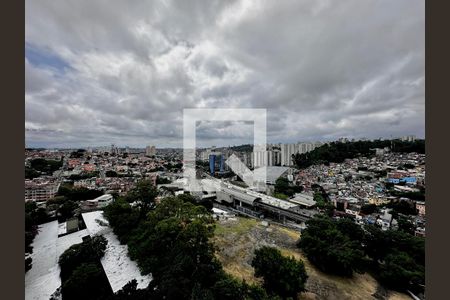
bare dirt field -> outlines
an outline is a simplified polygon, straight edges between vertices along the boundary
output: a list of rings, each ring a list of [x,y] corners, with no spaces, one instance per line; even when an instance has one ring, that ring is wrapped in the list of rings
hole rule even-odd
[[[325,274],[314,267],[295,245],[300,236],[300,232],[272,224],[267,227],[262,225],[260,221],[253,219],[237,217],[232,219],[217,221],[214,240],[217,250],[216,255],[222,263],[226,272],[249,283],[261,283],[260,279],[254,277],[254,271],[250,264],[253,258],[254,250],[263,246],[273,246],[278,248],[284,255],[303,260],[309,277],[306,284],[306,292],[301,294],[300,299],[378,299],[401,300],[411,299],[408,295],[386,290],[379,286],[376,280],[370,274],[356,274],[351,278],[346,278]]]

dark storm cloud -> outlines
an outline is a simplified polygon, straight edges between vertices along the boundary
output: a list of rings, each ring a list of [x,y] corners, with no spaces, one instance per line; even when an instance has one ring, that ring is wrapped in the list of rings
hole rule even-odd
[[[26,142],[31,145],[68,146],[105,144],[178,146],[182,144],[182,109],[200,107],[267,108],[268,142],[295,142],[301,140],[332,139],[340,137],[385,137],[412,134],[424,137],[424,0],[374,1],[286,1],[132,1],[55,1],[43,0],[26,2],[26,46]],[[221,128],[214,125],[200,127],[197,136],[207,143],[236,144],[252,136],[246,125],[224,124]]]

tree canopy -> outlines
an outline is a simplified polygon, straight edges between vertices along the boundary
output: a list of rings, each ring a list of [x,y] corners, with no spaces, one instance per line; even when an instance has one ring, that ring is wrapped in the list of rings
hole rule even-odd
[[[284,298],[291,297],[296,300],[298,293],[302,292],[305,288],[304,286],[308,276],[307,276],[303,262],[290,257],[284,257],[278,249],[271,247],[263,247],[255,251],[255,256],[253,259],[251,264],[255,270],[255,276],[264,278],[264,286],[268,292],[278,295]]]
[[[361,270],[363,263],[364,254],[361,243],[363,235],[362,229],[357,225],[351,221],[343,219],[344,220],[335,221],[330,218],[323,216],[319,216],[307,221],[307,227],[303,232],[298,245],[306,254],[309,260],[321,270],[325,272],[346,276],[352,276],[353,272]]]
[[[425,153],[425,140],[417,140],[413,142],[410,142],[398,140],[376,140],[374,141],[360,141],[341,143],[343,142],[333,142],[322,145],[309,152],[300,154],[300,152],[292,156],[297,167],[301,168],[305,168],[315,164],[335,162],[333,163],[341,163],[346,159],[350,159],[362,156],[370,156],[375,154],[374,148],[382,148],[389,147],[394,152],[411,153],[409,152]]]
[[[281,177],[276,180],[275,185],[275,193],[279,194],[283,194],[289,197],[293,196],[295,193],[299,193],[304,189],[300,186],[296,186],[290,184],[287,178]]]
[[[182,195],[162,199],[160,203],[151,206],[146,213],[142,214],[143,206],[131,206],[129,202],[135,202],[136,191],[127,195],[126,199],[119,198],[105,209],[104,214],[121,242],[127,244],[130,257],[137,262],[141,270],[145,274],[151,273],[153,278],[146,292],[136,291],[132,282],[121,292],[116,294],[114,299],[133,299],[135,294],[137,299],[221,299],[225,300],[240,299],[270,299],[265,290],[257,286],[247,284],[228,275],[223,271],[221,263],[217,260],[214,254],[215,248],[211,241],[214,230],[214,221],[208,208],[196,203],[192,196]]]
[[[401,291],[409,290],[420,291],[424,281],[425,251],[425,242],[423,238],[414,236],[403,230],[390,230],[384,231],[372,225],[367,225],[362,228],[349,219],[336,220],[322,216],[317,216],[307,222],[308,227],[303,231],[298,245],[305,253],[309,260],[321,270],[328,273],[346,276],[350,276],[356,271],[370,270],[375,272],[377,279],[387,287]]]
[[[377,211],[377,206],[374,204],[364,204],[363,206],[362,204],[360,211],[362,214],[369,215]]]
[[[155,205],[154,201],[158,193],[156,188],[150,180],[142,180],[137,183],[135,187],[128,192],[125,198],[128,202],[135,202],[139,204],[143,213],[147,212]]]
[[[30,161],[30,167],[35,170],[50,175],[55,171],[61,168],[63,164],[62,158],[61,160],[55,160],[40,158],[35,158]]]
[[[62,254],[59,259],[59,263],[61,270],[60,274],[62,283],[62,287],[61,291],[63,299],[67,300],[76,299],[108,299],[113,295],[107,278],[99,261],[103,257],[107,244],[107,240],[102,236],[95,236],[78,244],[73,245]]]
[[[100,190],[90,189],[83,187],[74,187],[71,185],[66,184],[62,184],[59,189],[58,191],[58,195],[60,196],[64,196],[67,200],[78,201],[87,200],[91,200],[96,198],[104,194],[104,192]]]

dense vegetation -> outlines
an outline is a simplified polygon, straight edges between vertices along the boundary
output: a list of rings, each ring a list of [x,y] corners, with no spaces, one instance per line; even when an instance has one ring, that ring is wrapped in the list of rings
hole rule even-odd
[[[44,208],[39,208],[35,202],[25,202],[25,253],[32,254],[32,247],[31,245],[37,233],[37,226],[50,220]],[[32,260],[30,256],[25,261],[25,272],[32,268]]]
[[[215,250],[214,245],[210,241],[214,231],[214,221],[210,212],[205,206],[197,205],[196,201],[191,195],[182,195],[162,199],[160,203],[156,204],[152,186],[147,182],[142,182],[124,198],[119,198],[105,209],[104,214],[121,242],[127,244],[130,257],[137,262],[143,274],[152,274],[153,279],[146,290],[136,290],[131,282],[126,291],[121,293],[123,297],[138,297],[156,299],[273,299],[284,296],[276,294],[279,290],[270,290],[269,295],[266,290],[258,286],[239,281],[224,272],[221,264],[214,255]],[[282,271],[296,275],[303,265],[301,263],[295,264],[289,259],[279,257],[275,264],[283,267]],[[300,278],[293,281],[302,283],[306,275],[300,271]],[[290,290],[302,290],[302,286],[293,286]],[[131,206],[131,202],[139,204]],[[287,280],[285,276],[281,280]]]
[[[177,171],[182,169],[183,165],[184,164],[180,162],[174,163],[170,162],[166,164],[164,164],[164,166],[168,171],[172,172]]]
[[[69,184],[62,184],[59,189],[57,195],[53,198],[47,201],[47,209],[57,211],[57,216],[59,221],[62,222],[74,216],[77,208],[80,206],[80,201],[95,199],[99,196],[103,195],[103,191],[85,188],[86,187],[75,187]]]
[[[84,149],[79,149],[76,151],[71,152],[70,157],[71,158],[79,158],[83,157],[86,152],[86,150]]]
[[[413,142],[409,142],[397,140],[376,140],[374,141],[360,141],[343,143],[341,142],[332,142],[321,146],[309,152],[301,154],[299,153],[292,155],[296,166],[300,168],[305,168],[316,164],[333,162],[334,163],[341,163],[346,159],[350,159],[362,156],[370,156],[375,153],[374,148],[382,148],[389,147],[393,153],[394,152],[411,153],[409,152],[425,153],[425,140],[418,140]]]
[[[151,209],[155,206],[154,200],[158,194],[158,192],[156,188],[151,181],[147,180],[142,180],[137,183],[135,187],[128,192],[125,198],[125,200],[131,203],[135,202],[139,205],[140,209],[140,215],[143,216]]]
[[[331,216],[334,214],[334,210],[335,208],[333,204],[328,198],[328,197],[324,191],[322,192],[316,192],[315,191],[313,200],[316,202],[316,207],[318,208],[326,214],[326,215]]]
[[[425,190],[421,190],[423,191],[413,192],[407,192],[393,191],[389,191],[389,193],[392,197],[393,196],[400,198],[404,197],[412,200],[421,201],[425,201]]]
[[[73,245],[62,254],[59,259],[59,263],[61,270],[60,275],[62,284],[61,289],[61,293],[64,300],[79,299],[108,299],[113,295],[107,278],[103,270],[100,260],[103,256],[106,248],[107,242],[103,236],[95,236],[79,244]]]
[[[33,159],[30,161],[30,165],[29,167],[25,167],[25,178],[28,179],[32,179],[40,176],[41,175],[52,175],[54,171],[58,170],[62,167],[63,163],[63,160],[55,160],[39,158],[35,158],[37,159]]]
[[[34,169],[30,167],[26,166],[25,169],[25,179],[33,179],[39,177],[41,174],[41,172],[37,171]]]
[[[307,223],[308,227],[303,232],[298,245],[306,254],[309,260],[321,270],[325,272],[345,276],[351,276],[354,271],[358,271],[362,269],[364,254],[362,247],[363,230],[351,220],[343,219],[336,221],[330,218],[321,216],[310,220]]]
[[[278,249],[270,247],[263,247],[255,251],[255,256],[251,263],[255,270],[255,276],[263,278],[265,289],[270,293],[286,298],[290,297],[293,299],[297,299],[297,295],[301,292],[305,290],[304,285],[308,276],[307,276],[303,262],[290,257],[284,257]]]
[[[413,291],[421,291],[421,287],[424,283],[425,243],[423,238],[414,236],[403,230],[394,231],[392,230],[384,231],[372,225],[367,225],[363,229],[351,220],[343,219],[337,221],[323,216],[319,216],[308,221],[308,226],[303,232],[298,245],[305,253],[310,261],[320,269],[325,272],[347,276],[351,276],[354,271],[372,271],[377,279],[387,287],[402,291],[409,289]]]
[[[232,151],[241,152],[252,152],[254,147],[253,144],[243,144],[245,145],[234,146],[230,147]]]
[[[386,205],[388,208],[392,208],[393,213],[396,214],[413,215],[417,215],[417,211],[414,202],[407,201],[403,200],[393,200],[395,201],[391,201]]]
[[[129,171],[128,173],[120,173],[120,174],[113,170],[108,170],[105,172],[105,176],[108,177],[131,177],[135,176]]]
[[[64,184],[60,186],[60,187],[57,194],[58,196],[62,196],[66,198],[68,200],[76,201],[89,200],[94,199],[104,194],[103,191],[93,189],[89,189],[84,187],[75,187],[71,185]]]
[[[79,174],[71,174],[68,178],[68,179],[73,181],[86,179],[96,177],[100,176],[99,175],[99,171],[94,171],[90,172],[82,172]]]
[[[369,215],[375,213],[378,209],[377,205],[373,204],[365,204],[361,206],[360,211],[361,213],[365,215]]]
[[[156,184],[170,184],[171,182],[172,181],[167,178],[158,176],[156,180]]]
[[[118,173],[115,171],[111,170],[107,170],[105,173],[105,176],[108,177],[118,177]]]
[[[277,194],[283,198],[282,194],[283,195],[288,196],[285,198],[289,197],[292,197],[295,193],[299,193],[303,190],[302,186],[291,185],[287,178],[281,177],[276,180],[274,190],[276,194]]]

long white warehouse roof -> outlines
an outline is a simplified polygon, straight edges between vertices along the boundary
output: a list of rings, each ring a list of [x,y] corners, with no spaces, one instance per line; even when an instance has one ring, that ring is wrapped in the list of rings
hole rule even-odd
[[[32,267],[25,275],[25,300],[48,300],[51,296],[61,284],[60,273],[60,268],[58,262],[60,255],[72,245],[82,242],[82,237],[88,235],[87,231],[83,230],[58,238],[58,221],[54,221],[47,223],[38,226],[38,232],[32,244],[33,252],[31,255],[32,261]]]
[[[83,213],[82,216],[87,228],[87,230],[91,236],[98,234],[104,236],[108,243],[105,253],[101,260],[105,273],[114,293],[119,290],[126,284],[133,279],[137,279],[138,288],[146,288],[152,279],[151,275],[142,275],[138,267],[136,262],[131,260],[128,255],[128,249],[127,245],[121,245],[117,237],[113,232],[107,221],[104,217],[102,211],[95,211],[87,213]]]

